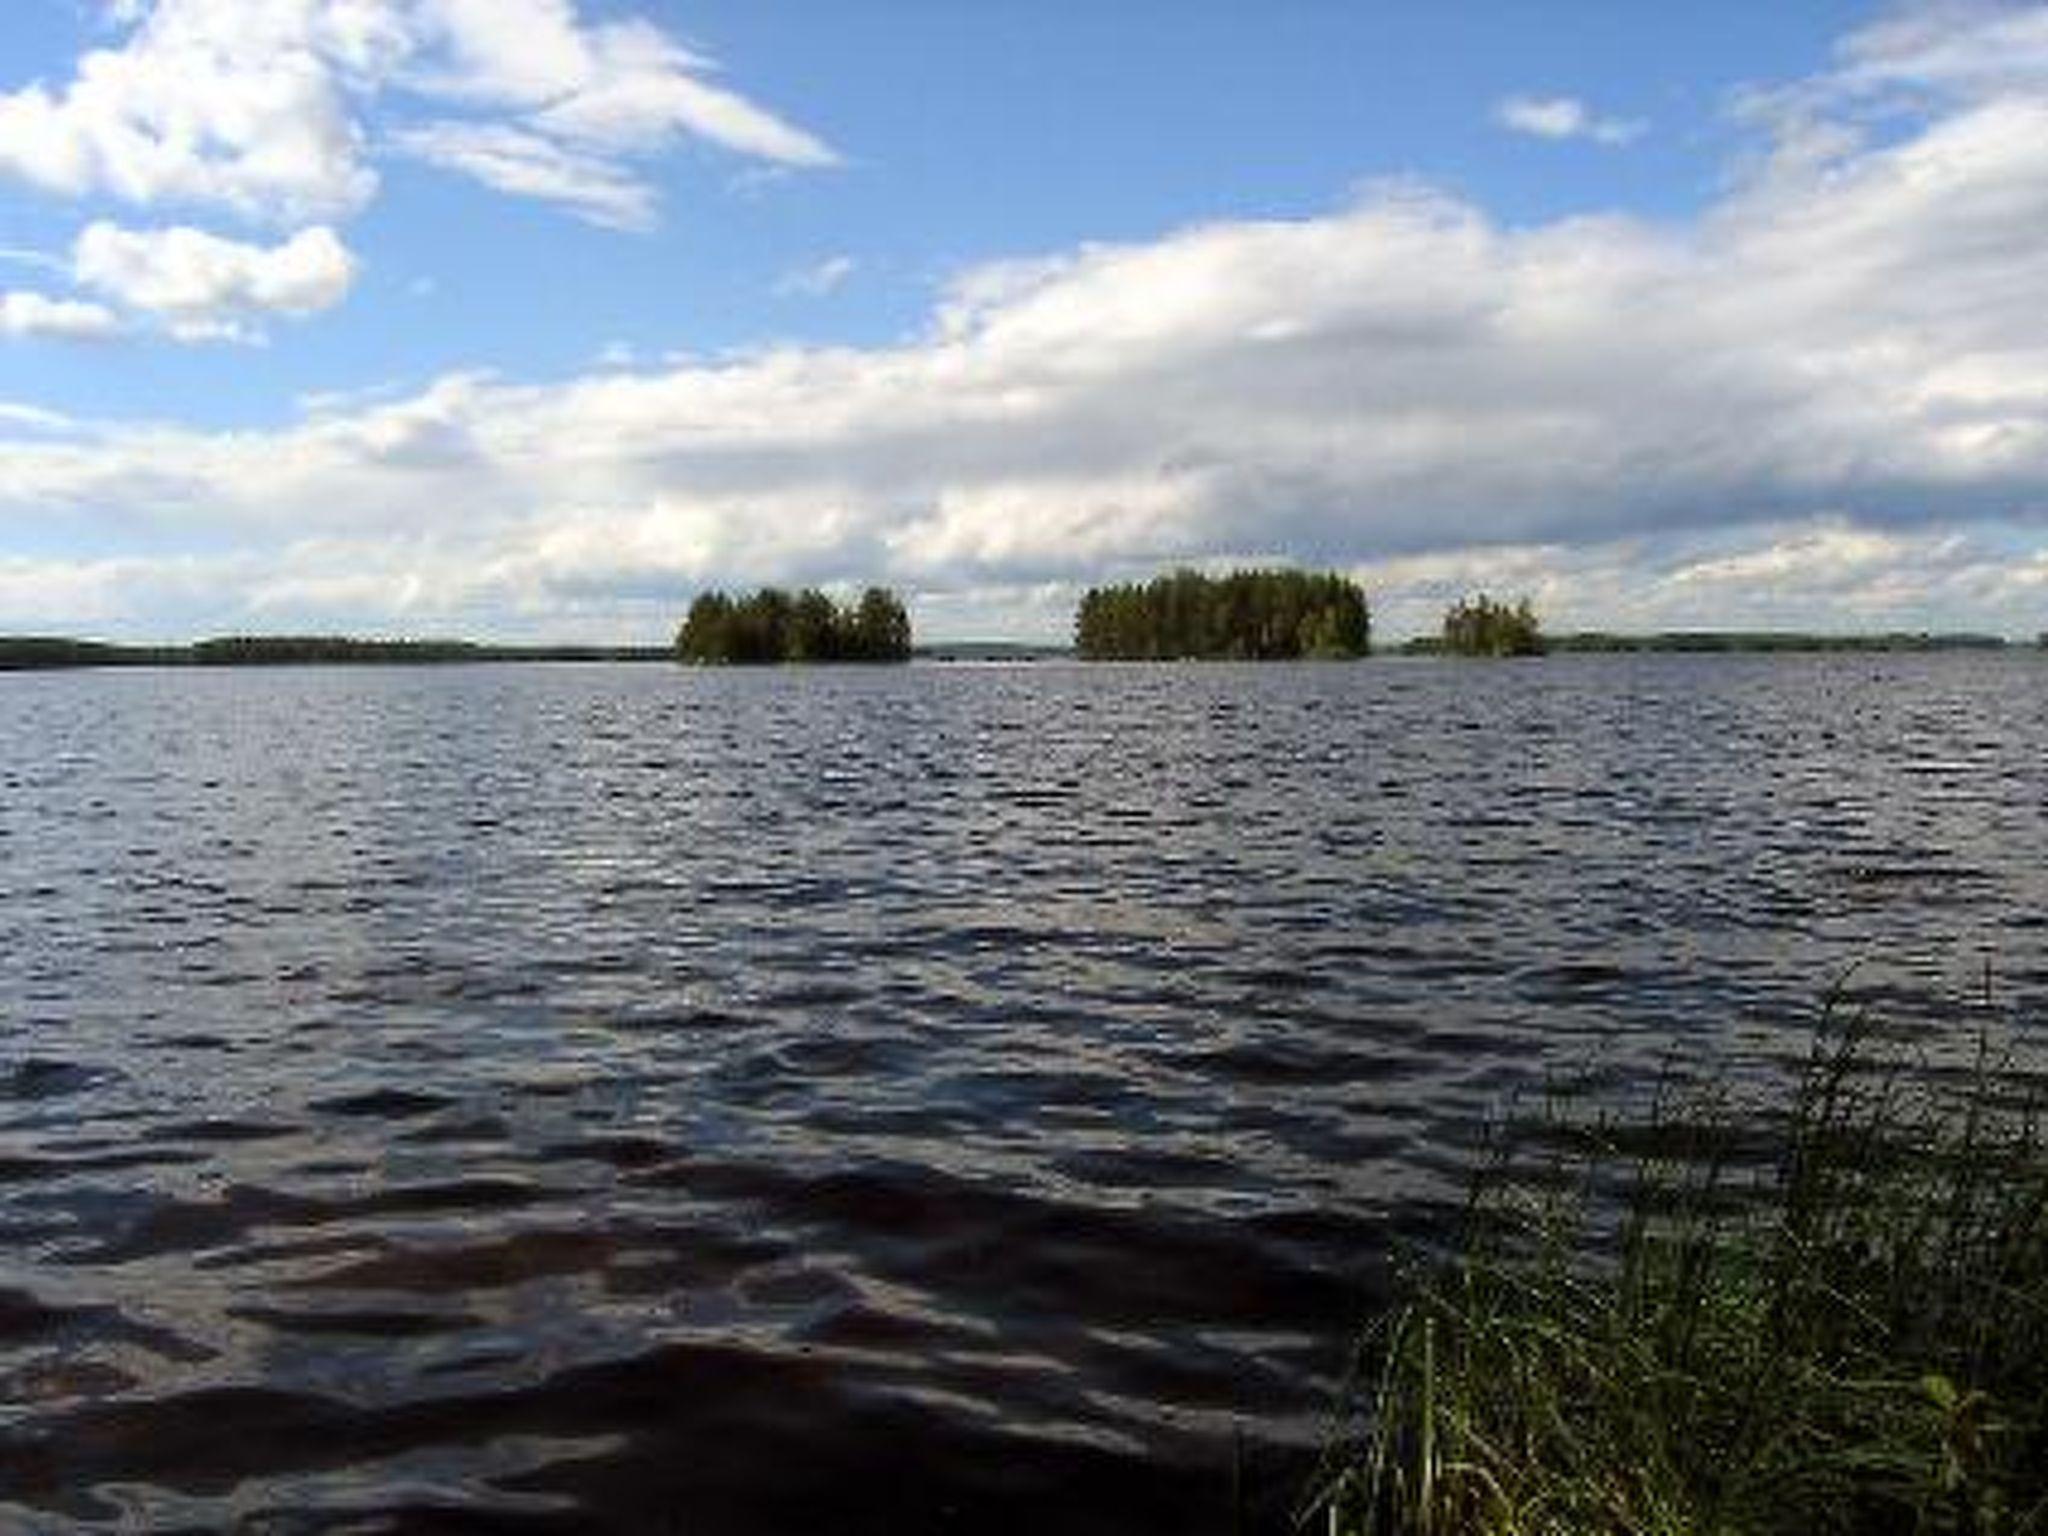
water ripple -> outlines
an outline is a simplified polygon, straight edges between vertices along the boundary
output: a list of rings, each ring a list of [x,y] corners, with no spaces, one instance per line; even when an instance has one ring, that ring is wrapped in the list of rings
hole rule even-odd
[[[1361,1319],[1403,1247],[1440,1237],[1487,1117],[1562,1077],[1600,1094],[1645,1083],[1683,1046],[1719,1046],[1739,1073],[1796,1058],[1817,991],[1840,974],[1936,1065],[1983,1018],[2040,1019],[2048,702],[2036,657],[1563,658],[1535,667],[1013,667],[731,674],[597,666],[15,676],[0,697],[0,1527],[38,1531],[847,1531],[1224,1529],[1240,1487],[1253,1528],[1279,1528]]]

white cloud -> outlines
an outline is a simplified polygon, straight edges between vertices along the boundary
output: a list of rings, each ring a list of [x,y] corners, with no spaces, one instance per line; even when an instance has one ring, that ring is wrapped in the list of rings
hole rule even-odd
[[[657,29],[643,22],[625,22],[592,29],[588,35],[586,69],[576,81],[535,115],[537,127],[582,144],[625,150],[659,149],[678,136],[695,136],[757,160],[784,166],[830,166],[840,158],[821,140],[730,90],[707,81],[708,62],[673,43]]]
[[[649,219],[655,196],[632,162],[691,137],[770,164],[831,165],[837,157],[822,141],[711,78],[712,66],[644,21],[587,22],[571,0],[136,0],[107,12],[124,34],[116,45],[88,51],[62,86],[34,82],[0,95],[0,174],[67,197],[106,196],[138,206],[209,206],[265,223],[289,225],[346,217],[374,197],[379,181],[369,159],[387,107],[426,102],[470,115],[392,128],[390,142],[506,191],[553,200],[600,222],[638,225]]]
[[[101,304],[55,298],[34,291],[0,291],[0,338],[50,338],[68,340],[105,340],[120,333],[120,318]]]
[[[78,424],[68,416],[42,407],[9,401],[0,401],[0,427],[44,433],[58,433],[74,430]]]
[[[272,248],[232,241],[188,227],[130,231],[101,220],[81,231],[74,249],[75,280],[131,308],[162,318],[182,339],[233,339],[251,334],[251,324],[267,315],[306,316],[334,307],[345,298],[357,275],[357,261],[333,230],[322,225],[306,229]]]
[[[1839,50],[1842,67],[1819,83],[1834,97],[1888,91],[1979,96],[2010,90],[2035,91],[2048,73],[2048,11],[2037,5],[2013,4],[2006,0],[1951,0],[1947,3],[1895,8],[1888,16],[1846,38]]]
[[[655,221],[656,201],[651,187],[613,160],[569,148],[546,136],[512,124],[446,120],[397,131],[390,142],[409,155],[462,173],[501,192],[558,203],[597,225],[628,230],[650,228]]]
[[[124,45],[85,53],[71,82],[54,92],[39,82],[0,97],[0,172],[63,196],[107,195],[146,207],[166,202],[216,205],[250,217],[285,220],[346,214],[366,202],[376,189],[335,61],[320,53],[320,34],[308,5],[226,0],[167,0],[144,14]]]
[[[788,270],[776,283],[776,291],[785,295],[818,298],[827,296],[841,288],[858,268],[858,260],[850,255],[836,254]]]
[[[183,566],[125,566],[118,580],[52,570],[55,588],[117,595],[122,624],[226,628],[242,610],[490,632],[661,634],[697,583],[895,579],[963,630],[977,613],[1052,613],[1050,593],[1179,560],[1282,556],[1365,571],[1389,631],[1425,627],[1457,587],[1528,589],[1561,626],[1827,625],[2038,629],[2048,570],[2048,114],[2048,69],[2024,86],[1951,87],[1889,133],[1808,161],[1774,160],[1690,225],[1607,216],[1507,228],[1467,201],[1414,186],[1385,186],[1319,218],[1208,223],[1135,244],[1089,246],[965,272],[916,338],[881,348],[780,348],[539,385],[455,375],[401,398],[336,402],[286,429],[232,433],[133,427],[21,440],[0,457],[0,515],[113,541],[117,530],[232,551],[247,585],[202,584]]]
[[[1626,145],[1641,136],[1647,126],[1641,121],[1599,116],[1576,97],[1515,95],[1502,100],[1495,109],[1496,120],[1511,131],[1553,140],[1583,139],[1610,146]]]

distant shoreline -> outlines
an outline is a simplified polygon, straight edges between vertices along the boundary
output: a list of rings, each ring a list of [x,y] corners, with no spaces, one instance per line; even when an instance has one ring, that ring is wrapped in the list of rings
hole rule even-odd
[[[432,665],[529,662],[628,663],[676,662],[673,645],[494,644],[454,640],[398,640],[329,636],[222,637],[184,644],[134,645],[55,636],[0,636],[0,671],[57,670],[138,667],[216,667],[302,665]],[[1636,635],[1590,631],[1544,637],[1548,654],[1770,654],[1970,652],[2038,649],[2048,644],[2048,637],[2032,642],[1974,633],[1887,633],[1852,635],[1773,631],[1675,631]],[[911,654],[916,661],[942,663],[1059,661],[1076,658],[1072,646],[1007,641],[957,641],[918,645]],[[1420,637],[1379,649],[1378,656],[1436,656],[1444,653],[1437,637]]]
[[[234,637],[177,645],[131,645],[57,637],[0,637],[0,670],[46,670],[139,667],[196,667],[361,664],[433,665],[503,662],[673,662],[673,646],[533,645],[495,645],[445,640],[370,640],[347,637]]]
[[[1592,631],[1543,636],[1545,653],[1616,654],[1647,653],[1691,654],[1738,653],[1917,652],[1976,651],[2031,648],[2028,642],[2014,642],[1998,635],[1973,633],[1889,632],[1866,634],[1830,634],[1787,631],[1700,630],[1624,634]],[[1407,655],[1443,654],[1445,645],[1438,637],[1417,637],[1397,648]]]
[[[340,636],[283,636],[227,637],[180,644],[127,644],[58,636],[0,636],[0,671],[157,667],[236,667],[302,665],[435,665],[548,662],[581,663],[678,663],[674,645],[502,644],[437,639],[368,639]],[[1072,647],[1012,641],[963,641],[914,647],[913,660],[935,662],[990,662],[1071,659]]]

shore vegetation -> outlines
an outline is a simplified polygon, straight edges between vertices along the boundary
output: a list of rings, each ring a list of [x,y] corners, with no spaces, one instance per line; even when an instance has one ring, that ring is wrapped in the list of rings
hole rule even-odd
[[[1245,660],[1349,659],[1370,653],[1370,611],[1363,589],[1343,575],[1292,570],[1248,570],[1215,577],[1184,568],[1146,582],[1091,588],[1083,597],[1076,615],[1076,653],[1084,660],[1232,659]]]
[[[1366,1336],[1352,1414],[1316,1487],[1314,1526],[1335,1536],[1886,1536],[1907,1532],[2015,1536],[2048,1530],[2048,1162],[2034,1077],[1980,1049],[1976,1065],[1923,1070],[1875,1047],[1865,1025],[1825,1025],[1777,1104],[1675,1103],[1666,1095],[1643,1122],[1602,1120],[1553,1106],[1523,1138],[1497,1143],[1454,1251],[1414,1270],[1405,1299]]]

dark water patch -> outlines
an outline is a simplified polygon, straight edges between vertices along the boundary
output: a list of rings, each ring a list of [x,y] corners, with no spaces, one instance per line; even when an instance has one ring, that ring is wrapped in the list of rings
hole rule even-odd
[[[1149,1152],[1121,1149],[1078,1152],[1057,1159],[1053,1166],[1063,1176],[1104,1188],[1140,1191],[1227,1186],[1237,1169],[1229,1159],[1219,1155],[1165,1151]]]
[[[311,1111],[349,1118],[367,1118],[397,1120],[409,1119],[450,1107],[455,1101],[441,1094],[393,1088],[381,1088],[312,1102],[308,1107]]]
[[[602,1271],[614,1250],[614,1241],[603,1233],[550,1230],[535,1230],[507,1236],[427,1246],[392,1246],[380,1254],[338,1265],[293,1282],[294,1287],[439,1295],[514,1286],[548,1277]]]
[[[542,1190],[532,1179],[501,1175],[473,1177],[427,1183],[389,1182],[373,1192],[350,1200],[330,1202],[329,1217],[353,1216],[376,1217],[422,1213],[479,1213],[514,1210],[532,1205],[542,1198]]]
[[[1332,1045],[1316,1045],[1299,1039],[1267,1038],[1240,1042],[1221,1048],[1190,1053],[1172,1053],[1168,1058],[1180,1066],[1201,1073],[1261,1086],[1314,1086],[1343,1084],[1363,1077],[1382,1078],[1399,1071],[1398,1062]]]
[[[63,1328],[74,1319],[93,1315],[89,1310],[50,1305],[29,1291],[0,1287],[0,1344],[11,1346],[34,1340]]]
[[[163,1140],[173,1142],[226,1143],[244,1143],[276,1140],[297,1134],[297,1128],[291,1124],[230,1119],[202,1119],[190,1121],[171,1122],[154,1133]]]
[[[675,1156],[677,1148],[669,1143],[652,1137],[628,1135],[601,1135],[550,1144],[538,1150],[537,1157],[548,1162],[589,1160],[622,1170],[642,1170],[666,1163]]]
[[[24,1290],[0,1289],[0,1350],[17,1351],[30,1346],[127,1345],[147,1350],[165,1359],[187,1364],[212,1359],[212,1351],[168,1329],[131,1318],[119,1307],[104,1303],[56,1303]]]
[[[398,1133],[397,1139],[408,1144],[422,1145],[505,1142],[512,1134],[508,1121],[496,1115],[481,1115],[411,1126]]]
[[[400,1339],[437,1336],[481,1325],[481,1319],[467,1313],[356,1309],[289,1309],[267,1306],[230,1308],[230,1315],[263,1325],[279,1333],[306,1336],[336,1336],[372,1339]]]
[[[64,1178],[78,1174],[158,1167],[188,1166],[208,1162],[208,1153],[172,1147],[153,1147],[122,1151],[97,1151],[69,1152],[60,1145],[53,1148],[52,1155],[38,1157],[0,1158],[0,1183]]]
[[[30,1057],[0,1072],[0,1098],[32,1102],[39,1102],[84,1092],[112,1076],[106,1069],[58,1058]]]
[[[1563,963],[1530,968],[1522,973],[1522,979],[1533,992],[1576,993],[1613,991],[1641,980],[1625,967],[1601,961],[1572,960]]]
[[[733,1034],[763,1027],[766,1022],[760,1018],[709,1008],[668,1009],[656,1007],[627,1010],[607,1014],[602,1022],[608,1027],[630,1033],[696,1033]]]
[[[153,1037],[140,1043],[144,1048],[156,1051],[183,1053],[233,1052],[236,1048],[235,1042],[220,1034],[201,1032],[190,1032]]]
[[[1313,990],[1324,983],[1312,968],[1259,966],[1230,969],[1223,973],[1223,980],[1254,995],[1286,994]]]
[[[325,1201],[254,1186],[230,1186],[214,1199],[193,1199],[171,1196],[148,1198],[117,1233],[72,1258],[74,1265],[122,1265],[150,1257],[173,1254],[201,1254],[237,1243],[258,1226],[285,1226],[323,1221],[331,1210]]]

